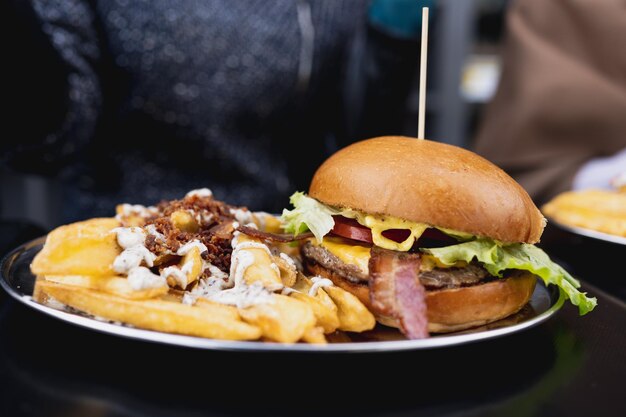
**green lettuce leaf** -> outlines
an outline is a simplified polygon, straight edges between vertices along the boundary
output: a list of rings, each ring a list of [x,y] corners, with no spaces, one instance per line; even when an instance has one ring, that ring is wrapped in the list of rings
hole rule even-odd
[[[290,197],[290,201],[294,208],[293,210],[284,209],[280,219],[283,223],[283,228],[286,232],[291,233],[295,236],[309,230],[314,234],[318,242],[322,241],[323,236],[330,232],[334,225],[334,218],[331,216],[340,212],[333,209],[304,194],[303,192],[296,192]]]
[[[583,315],[593,310],[597,304],[596,298],[590,298],[576,289],[580,287],[580,283],[561,267],[553,262],[546,253],[534,245],[519,243],[502,246],[492,240],[484,239],[477,240],[440,248],[426,248],[421,250],[434,256],[444,264],[451,265],[458,261],[470,262],[475,259],[480,262],[493,275],[501,277],[503,271],[509,269],[526,270],[542,278],[546,285],[552,284],[558,286],[563,294],[575,305],[579,307],[579,313]]]

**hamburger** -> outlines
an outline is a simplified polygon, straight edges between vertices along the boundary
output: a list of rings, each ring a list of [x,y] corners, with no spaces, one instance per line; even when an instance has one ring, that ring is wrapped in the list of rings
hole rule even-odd
[[[596,300],[579,291],[580,283],[536,246],[542,234],[546,221],[525,190],[501,169],[483,158],[465,149],[437,142],[403,137],[380,137],[355,143],[336,152],[321,165],[313,176],[308,193],[297,192],[291,196],[292,210],[283,210],[282,219],[285,231],[296,236],[310,231],[312,235],[301,247],[303,265],[310,273],[330,279],[336,285],[354,294],[373,312],[380,323],[398,328],[409,338],[423,338],[432,333],[453,332],[493,322],[514,314],[524,307],[532,296],[538,277],[548,285],[558,285],[563,298],[569,299],[583,315],[595,308]]]

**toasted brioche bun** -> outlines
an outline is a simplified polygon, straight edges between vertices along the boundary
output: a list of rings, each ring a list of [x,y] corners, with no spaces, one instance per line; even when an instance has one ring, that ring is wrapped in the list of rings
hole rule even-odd
[[[462,330],[487,324],[509,316],[519,311],[531,299],[536,283],[536,276],[530,273],[525,273],[508,278],[496,280],[472,286],[453,289],[445,289],[426,292],[428,331],[432,333],[444,333]],[[317,264],[309,263],[307,267],[311,273],[331,279],[335,285],[355,295],[370,311],[374,311],[371,304],[369,287],[367,283],[354,283],[340,276]],[[376,316],[377,321],[387,326],[398,327],[396,319],[385,316]]]
[[[432,141],[390,136],[371,139],[355,143],[335,153],[322,164],[313,177],[308,195],[327,205],[357,210],[369,214],[382,214],[486,237],[505,242],[538,243],[546,221],[525,190],[507,174],[489,161],[465,149]]]

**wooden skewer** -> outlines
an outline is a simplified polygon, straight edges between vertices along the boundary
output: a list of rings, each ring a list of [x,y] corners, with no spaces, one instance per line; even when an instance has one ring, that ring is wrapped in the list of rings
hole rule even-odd
[[[421,46],[420,69],[419,92],[418,126],[418,139],[424,139],[425,121],[426,82],[427,62],[428,30],[429,10],[427,6],[422,9],[422,23]]]

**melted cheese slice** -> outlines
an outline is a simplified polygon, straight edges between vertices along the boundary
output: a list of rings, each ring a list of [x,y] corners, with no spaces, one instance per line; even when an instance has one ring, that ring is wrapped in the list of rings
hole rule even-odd
[[[347,209],[341,212],[342,216],[355,219],[358,223],[371,229],[373,243],[377,246],[387,249],[405,252],[411,249],[415,241],[419,239],[426,229],[433,227],[448,235],[460,240],[468,240],[473,237],[471,234],[433,226],[425,223],[414,222],[390,216],[365,214],[357,211]],[[396,242],[381,235],[385,230],[400,229],[411,232],[403,242]]]
[[[363,273],[367,275],[369,271],[368,265],[370,257],[370,247],[366,246],[356,245],[353,243],[346,243],[343,239],[339,238],[325,237],[322,242],[321,245],[338,258],[345,263],[357,266]]]
[[[343,262],[349,264],[357,266],[365,275],[369,274],[370,247],[360,245],[349,242],[341,238],[329,237],[325,237],[320,245],[325,248]],[[420,270],[427,271],[437,268],[463,267],[468,265],[465,261],[460,261],[452,265],[446,265],[433,256],[428,254],[422,254],[421,259]],[[315,240],[311,240],[312,244],[316,244]]]
[[[346,210],[347,211],[340,213],[346,217],[356,219],[358,223],[371,229],[373,243],[377,246],[387,249],[406,252],[411,248],[416,240],[420,238],[423,233],[430,225],[422,223],[413,222],[389,216],[364,214],[356,211]],[[409,236],[402,242],[396,242],[382,235],[383,232],[391,229],[401,229],[410,231]]]

